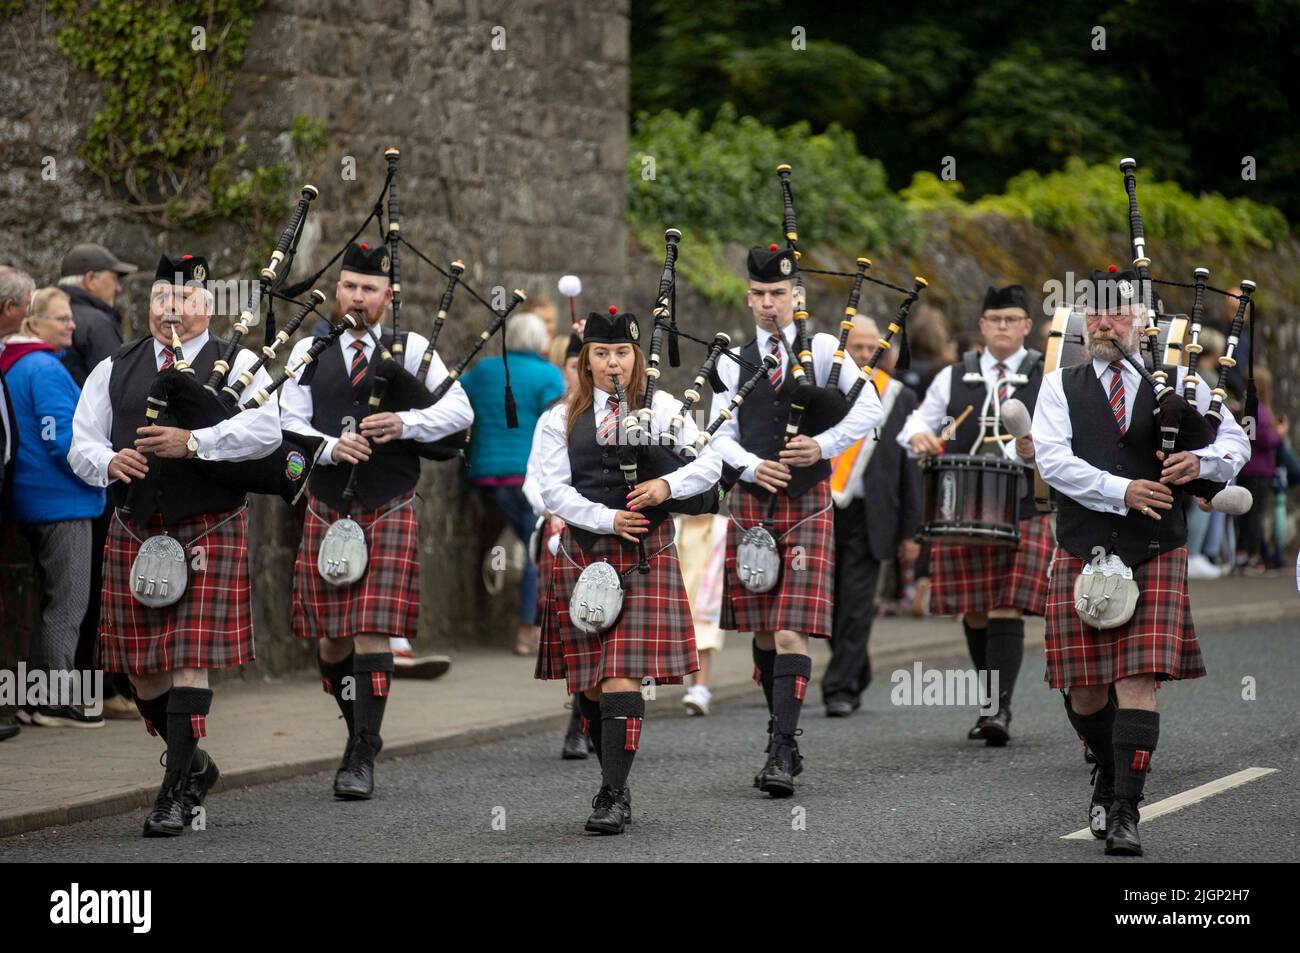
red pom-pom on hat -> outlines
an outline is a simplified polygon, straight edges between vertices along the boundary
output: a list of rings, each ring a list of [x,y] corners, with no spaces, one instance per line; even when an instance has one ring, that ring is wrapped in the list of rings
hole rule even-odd
[[[364,243],[359,243],[359,249],[363,251],[368,251],[369,245],[363,242]]]
[[[1108,273],[1116,273],[1118,270],[1117,266],[1113,264],[1108,266]]]
[[[769,251],[777,251],[779,247],[777,244],[774,243],[769,245]]]
[[[193,254],[183,254],[181,257],[182,260],[187,260],[193,258]]]
[[[613,305],[608,307],[608,313],[615,316],[618,312],[617,306]]]

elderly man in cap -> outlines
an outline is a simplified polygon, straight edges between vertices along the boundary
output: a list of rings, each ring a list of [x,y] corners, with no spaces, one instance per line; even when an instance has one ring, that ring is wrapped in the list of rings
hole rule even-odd
[[[71,346],[65,352],[64,363],[78,385],[83,386],[89,373],[99,362],[113,354],[122,345],[121,316],[115,307],[116,298],[121,289],[121,278],[138,270],[136,265],[121,261],[100,244],[82,243],[73,247],[63,258],[59,285],[69,296],[76,325]]]
[[[31,297],[35,289],[35,284],[31,276],[19,269],[9,266],[0,266],[0,337],[15,333],[28,313],[28,309]]]
[[[215,303],[206,285],[208,264],[201,256],[162,257],[150,295],[149,334],[124,346],[90,372],[75,413],[69,463],[85,483],[107,488],[115,509],[106,547],[99,657],[106,671],[129,673],[147,729],[166,743],[165,775],[153,809],[144,824],[145,837],[177,836],[193,818],[220,774],[211,758],[199,746],[213,699],[207,671],[251,662],[254,657],[248,555],[246,495],[229,476],[234,470],[212,468],[204,463],[243,463],[268,456],[280,445],[279,407],[275,399],[210,426],[186,426],[166,410],[153,422],[145,415],[156,378],[165,372],[192,370],[197,381],[207,380],[225,344],[208,331]],[[234,381],[258,360],[253,352],[241,348],[235,354],[225,381]],[[177,542],[185,556],[184,576],[169,576],[165,558]],[[258,370],[251,385],[254,390],[270,386],[266,371]],[[136,561],[144,548],[161,555]],[[148,573],[147,590],[132,579]]]

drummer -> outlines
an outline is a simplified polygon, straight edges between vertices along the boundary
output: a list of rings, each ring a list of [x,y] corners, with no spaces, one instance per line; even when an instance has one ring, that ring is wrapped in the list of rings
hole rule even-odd
[[[971,658],[978,672],[988,672],[990,691],[997,691],[997,713],[980,716],[966,737],[1000,747],[1008,742],[1012,695],[1024,652],[1024,614],[1043,615],[1054,543],[1049,517],[1035,508],[1032,479],[1025,478],[1017,512],[1005,514],[1008,522],[1018,523],[1020,541],[1017,548],[951,544],[935,539],[931,552],[931,615],[961,615]],[[1043,353],[1024,347],[1032,322],[1024,288],[1018,285],[987,289],[979,322],[984,349],[966,353],[960,361],[939,371],[920,405],[909,417],[896,440],[915,457],[949,454],[989,455],[1033,466],[1034,450],[1031,436],[1014,439],[1002,427],[1000,405],[1014,396],[1032,414],[1043,375]]]

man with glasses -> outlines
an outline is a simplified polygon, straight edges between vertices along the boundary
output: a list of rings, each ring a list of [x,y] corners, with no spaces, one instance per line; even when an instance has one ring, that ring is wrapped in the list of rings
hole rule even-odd
[[[1238,473],[1250,456],[1250,444],[1226,407],[1215,442],[1201,449],[1162,456],[1154,393],[1124,356],[1137,353],[1144,309],[1135,296],[1136,273],[1092,271],[1084,305],[1084,338],[1090,360],[1052,372],[1044,381],[1032,430],[1040,474],[1058,493],[1058,539],[1046,609],[1046,664],[1049,685],[1067,692],[1069,722],[1098,760],[1088,816],[1094,836],[1106,839],[1106,854],[1141,855],[1138,806],[1159,734],[1156,692],[1158,681],[1199,678],[1206,673],[1189,606],[1183,484],[1197,478],[1225,483]],[[1118,557],[1136,585],[1137,601],[1128,620],[1104,630],[1085,623],[1076,609],[1075,584],[1085,566]],[[1212,397],[1206,383],[1197,383],[1196,406],[1203,414]],[[1171,384],[1180,394],[1186,369],[1180,365]]]
[[[961,615],[970,655],[978,672],[987,672],[990,686],[996,675],[997,711],[992,715],[980,715],[966,737],[1000,748],[1009,741],[1010,705],[1024,650],[1024,614],[1042,615],[1048,587],[1047,574],[1054,546],[1049,518],[1035,508],[1032,479],[1025,479],[1017,513],[1021,541],[1017,548],[961,545],[935,541],[931,550],[931,615]],[[896,439],[914,457],[944,454],[992,454],[1032,466],[1035,457],[1032,437],[987,442],[983,438],[991,435],[981,424],[982,415],[998,420],[1000,434],[1001,404],[1013,397],[1022,402],[1032,415],[1043,374],[1043,355],[1023,344],[1033,328],[1025,292],[1021,284],[986,290],[979,327],[984,344],[982,352],[970,351],[958,362],[941,370]]]

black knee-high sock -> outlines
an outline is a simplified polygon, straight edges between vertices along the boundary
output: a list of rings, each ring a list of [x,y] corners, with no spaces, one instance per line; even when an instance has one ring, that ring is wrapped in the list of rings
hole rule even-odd
[[[770,715],[773,711],[773,691],[774,665],[777,654],[775,648],[768,650],[762,649],[758,646],[756,636],[752,643],[752,652],[755,669],[754,679],[762,689]]]
[[[639,748],[641,730],[645,712],[645,700],[639,692],[607,692],[602,694],[599,708],[602,725],[601,748],[604,754],[601,760],[603,783],[617,791],[625,788],[636,752]]]
[[[988,631],[987,627],[973,628],[963,619],[962,623],[971,659],[977,671],[982,672],[987,670],[987,656],[986,652]]]
[[[1085,741],[1095,757],[1098,768],[1104,775],[1113,777],[1114,761],[1112,734],[1116,711],[1115,706],[1108,701],[1107,705],[1092,714],[1082,715],[1072,709],[1067,696],[1067,710],[1070,722],[1077,734]]]
[[[1114,753],[1115,787],[1115,798],[1141,800],[1152,753],[1157,745],[1159,734],[1159,712],[1120,707],[1115,713],[1112,731],[1112,741]]]
[[[212,690],[193,687],[173,687],[168,694],[167,713],[167,765],[163,784],[168,787],[178,787],[189,774],[198,746],[198,740],[206,735],[206,717],[210,710],[213,697]]]
[[[773,670],[773,706],[776,719],[775,734],[793,736],[797,728],[802,706],[811,674],[811,656],[800,654],[779,654],[775,660]]]
[[[378,748],[386,702],[391,684],[394,668],[393,654],[389,652],[363,654],[358,652],[353,655],[353,671],[357,681],[354,708],[356,736],[359,741],[366,736],[372,747]]]
[[[998,671],[999,703],[1009,705],[1021,666],[1024,650],[1024,622],[1022,618],[989,618],[987,632],[987,662],[991,671]]]
[[[167,739],[167,709],[170,690],[153,699],[142,699],[137,695],[134,700],[137,708],[142,716],[149,731],[159,737],[166,745]]]
[[[592,742],[598,761],[603,763],[604,754],[602,749],[603,733],[601,706],[600,700],[594,701],[588,698],[585,694],[581,692],[575,695],[585,728],[585,732]]]
[[[338,662],[328,662],[323,658],[318,658],[322,681],[325,692],[332,695],[340,710],[350,737],[355,735],[354,701],[346,697],[346,678],[355,677],[353,655],[348,657]],[[355,697],[359,692],[359,688],[355,687],[351,694]]]

